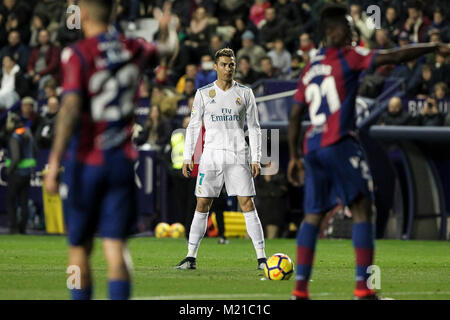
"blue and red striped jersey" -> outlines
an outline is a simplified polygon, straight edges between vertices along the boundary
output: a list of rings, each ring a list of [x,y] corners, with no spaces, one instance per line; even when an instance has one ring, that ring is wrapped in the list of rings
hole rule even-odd
[[[306,154],[314,150],[331,145],[353,132],[355,128],[355,103],[358,85],[358,81],[361,71],[372,68],[373,63],[376,52],[360,47],[345,47],[341,48],[327,47],[321,49],[305,68],[301,74],[294,100],[297,103],[302,104],[308,107],[311,124],[306,133],[303,145],[303,153]]]
[[[100,35],[82,40],[71,46],[64,49],[61,55],[63,83],[63,95],[73,92],[79,94],[82,99],[82,111],[80,122],[70,144],[67,156],[72,159],[91,165],[102,165],[104,161],[104,151],[117,148],[123,151],[125,157],[129,159],[137,159],[137,153],[131,141],[134,119],[134,109],[141,72],[150,61],[157,58],[157,52],[156,47],[142,39],[128,39],[118,33],[113,28]]]

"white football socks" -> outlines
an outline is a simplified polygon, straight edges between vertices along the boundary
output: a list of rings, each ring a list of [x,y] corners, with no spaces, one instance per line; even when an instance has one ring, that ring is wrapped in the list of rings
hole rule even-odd
[[[258,259],[262,258],[266,258],[265,249],[265,245],[263,229],[259,218],[256,209],[248,212],[244,212],[244,216],[246,225],[247,232],[251,239],[253,243],[256,253]]]
[[[204,236],[206,232],[207,228],[207,224],[209,212],[205,213],[200,213],[202,212],[195,211],[190,230],[188,244],[188,252],[187,257],[192,257],[196,258],[198,250],[200,243]]]

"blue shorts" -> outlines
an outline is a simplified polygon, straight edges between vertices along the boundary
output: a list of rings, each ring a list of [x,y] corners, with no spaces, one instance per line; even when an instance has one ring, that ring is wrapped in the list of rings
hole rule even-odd
[[[135,181],[134,162],[121,156],[111,155],[103,166],[93,166],[78,162],[71,162],[65,163],[65,171],[63,177],[63,182],[67,187],[67,192],[63,191],[64,210],[70,245],[77,246],[83,244],[97,233],[101,238],[125,239],[136,231],[137,216],[136,199],[137,195]]]
[[[373,187],[371,175],[361,147],[352,137],[347,137],[332,145],[312,151],[305,156],[305,196],[304,205],[305,213],[320,213],[328,211],[339,203],[343,205],[349,205],[357,196],[362,195],[371,196]]]

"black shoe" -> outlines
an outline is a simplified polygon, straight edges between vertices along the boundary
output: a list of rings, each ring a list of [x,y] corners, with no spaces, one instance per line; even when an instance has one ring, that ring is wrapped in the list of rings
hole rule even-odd
[[[264,270],[267,260],[267,258],[262,258],[258,259],[258,265],[257,269],[260,270]]]
[[[192,269],[190,270],[196,269],[196,258],[191,257],[187,257],[181,261],[175,268],[175,269],[182,270],[187,270]]]

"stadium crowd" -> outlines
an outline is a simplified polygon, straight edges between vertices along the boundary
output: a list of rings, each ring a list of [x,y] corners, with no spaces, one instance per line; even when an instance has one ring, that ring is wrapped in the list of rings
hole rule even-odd
[[[161,42],[177,42],[177,49],[170,58],[161,60],[159,65],[146,71],[139,90],[139,105],[149,107],[148,118],[137,126],[134,142],[139,146],[146,145],[163,150],[176,147],[170,137],[173,130],[187,126],[195,92],[199,88],[215,80],[217,75],[213,69],[213,55],[219,48],[228,47],[233,48],[237,58],[237,69],[235,80],[253,88],[264,79],[297,80],[302,70],[320,46],[317,24],[319,8],[326,0],[132,0],[114,0],[117,4],[114,24],[118,29],[129,34],[139,29],[139,18],[152,18],[167,26],[167,32],[157,31],[153,38]],[[0,0],[0,53],[2,64],[0,75],[0,119],[12,105],[21,104],[17,111],[22,122],[31,132],[38,148],[48,148],[51,143],[53,128],[60,101],[60,50],[83,37],[81,30],[67,28],[67,22],[73,13],[67,14],[67,7],[77,4],[77,0]],[[450,31],[446,0],[411,1],[397,0],[342,0],[348,7],[354,23],[353,43],[371,49],[386,49],[418,42],[450,42]],[[449,98],[450,72],[450,60],[437,54],[431,54],[401,65],[384,66],[365,76],[359,94],[373,98],[380,94],[380,86],[387,77],[404,78],[406,97],[427,100],[419,116],[412,116],[403,108],[401,98],[391,98],[388,109],[380,116],[379,123],[385,125],[450,125],[450,119],[438,107],[438,102]],[[377,5],[381,10],[381,29],[374,25],[366,11],[369,5]],[[256,185],[262,188],[261,196],[270,197],[270,192],[263,193],[264,188],[270,189],[270,184],[285,180],[283,176],[272,178],[262,177]],[[0,148],[7,145],[5,125],[0,126]],[[281,199],[286,193],[283,188],[273,199]],[[179,170],[179,163],[170,163],[170,170]],[[168,162],[178,159],[172,154]]]

